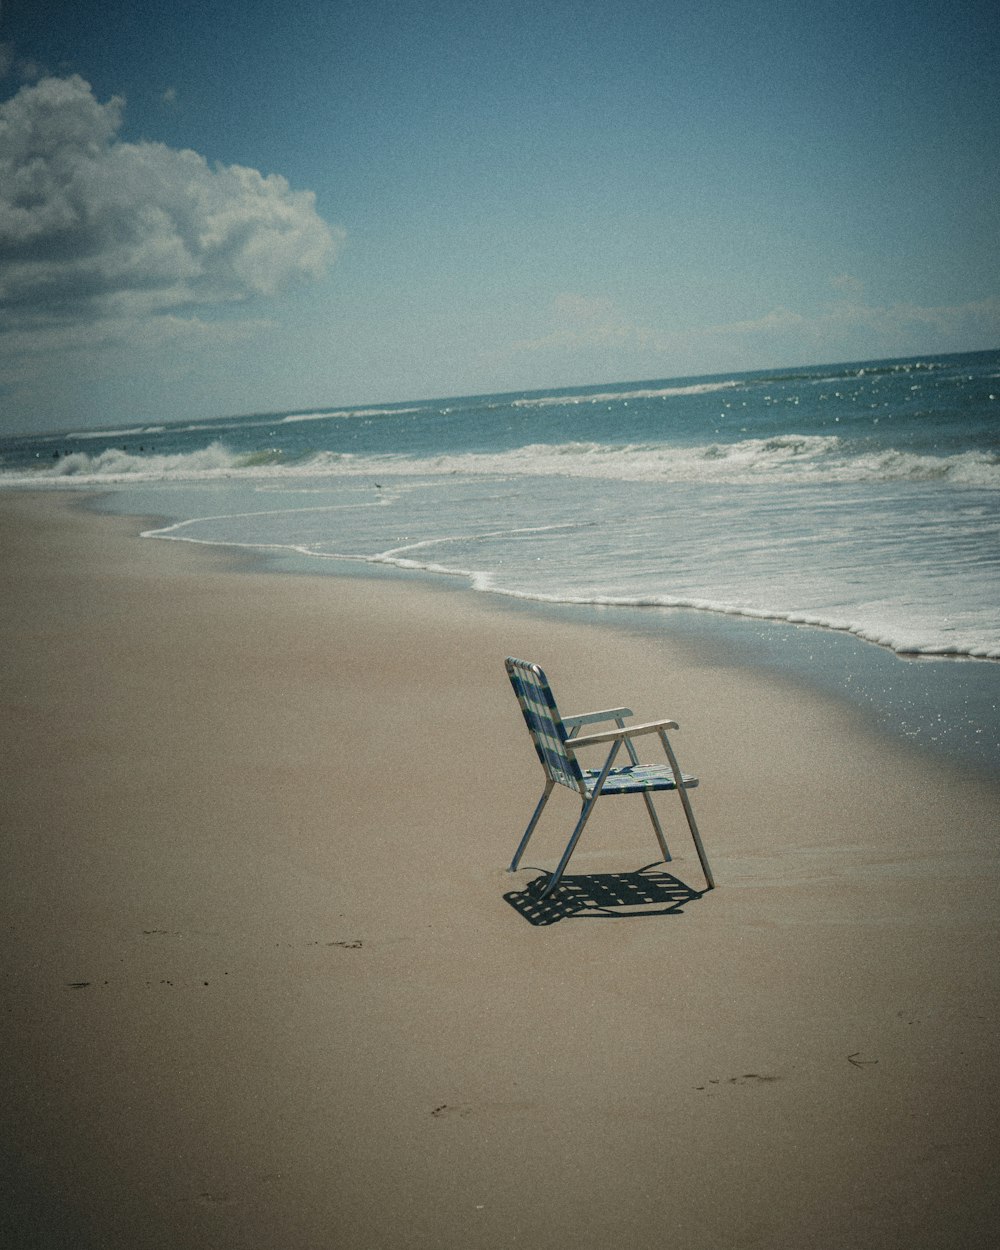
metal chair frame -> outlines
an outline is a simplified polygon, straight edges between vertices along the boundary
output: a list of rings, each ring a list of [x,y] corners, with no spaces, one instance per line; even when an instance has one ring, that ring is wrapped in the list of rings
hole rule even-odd
[[[677,790],[709,890],[715,885],[687,792],[698,785],[698,777],[682,773],[666,731],[679,729],[677,722],[667,719],[626,726],[625,718],[633,715],[631,708],[621,707],[570,716],[561,716],[543,670],[536,664],[508,657],[505,666],[546,777],[544,789],[507,871],[515,872],[556,783],[578,792],[583,807],[561,859],[539,896],[545,898],[557,887],[598,799],[606,794],[641,793],[665,862],[673,860],[651,797],[654,791]],[[668,765],[641,765],[632,739],[647,734],[656,734],[663,748]],[[583,769],[576,758],[578,750],[607,743],[611,746],[601,769]],[[581,726],[613,721],[616,728],[579,735]],[[615,761],[623,744],[631,764],[615,769]]]

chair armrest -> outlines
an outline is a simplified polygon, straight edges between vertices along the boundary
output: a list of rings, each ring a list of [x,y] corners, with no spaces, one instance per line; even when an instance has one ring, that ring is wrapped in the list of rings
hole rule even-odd
[[[563,723],[568,727],[576,727],[585,724],[608,720],[614,720],[633,715],[632,708],[621,707],[584,714],[563,716]]]
[[[643,734],[664,731],[668,729],[676,730],[680,728],[678,723],[672,720],[661,720],[645,723],[608,730],[567,739],[565,743],[566,748],[574,751],[578,748],[616,740],[623,740]]]

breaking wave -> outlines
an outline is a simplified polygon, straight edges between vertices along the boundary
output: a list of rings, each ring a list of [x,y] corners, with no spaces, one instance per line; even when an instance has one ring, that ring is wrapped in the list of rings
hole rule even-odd
[[[336,409],[314,412],[289,414],[279,418],[276,424],[294,424],[313,421],[336,419],[365,418],[379,416],[393,416],[416,413],[428,410],[426,406],[410,406],[412,407]]]
[[[737,380],[722,381],[653,388],[643,388],[625,391],[610,391],[597,393],[587,392],[569,395],[550,395],[539,397],[528,397],[512,401],[511,406],[520,408],[601,403],[701,395],[732,389],[741,385]]]
[[[768,482],[936,482],[985,489],[1000,489],[1000,459],[992,454],[969,451],[952,455],[926,455],[886,448],[861,452],[851,449],[837,436],[785,434],[777,437],[683,447],[662,443],[616,445],[592,442],[532,444],[501,452],[456,453],[421,458],[392,455],[357,455],[319,451],[295,459],[277,448],[264,448],[251,453],[236,453],[219,440],[197,451],[174,454],[144,454],[113,448],[93,456],[83,451],[73,452],[31,471],[0,471],[0,481],[7,485],[74,486],[150,482],[309,478],[434,476],[449,474],[603,479],[625,481],[733,483]]]

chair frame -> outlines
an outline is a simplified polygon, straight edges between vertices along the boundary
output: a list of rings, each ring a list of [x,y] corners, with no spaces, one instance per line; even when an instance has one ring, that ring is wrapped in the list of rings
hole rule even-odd
[[[665,719],[627,726],[624,719],[634,714],[627,706],[561,717],[543,670],[536,664],[507,657],[506,668],[545,774],[545,787],[507,871],[516,871],[541,815],[557,783],[577,792],[582,802],[581,812],[561,859],[539,896],[544,899],[557,887],[598,800],[605,794],[641,793],[665,863],[673,860],[651,797],[654,791],[677,790],[709,890],[716,887],[686,790],[697,787],[699,778],[682,773],[666,731],[680,729],[676,721]],[[662,744],[668,766],[641,766],[632,739],[654,733]],[[579,750],[607,743],[611,744],[601,769],[582,769],[575,756]],[[613,721],[615,728],[579,735],[582,726]],[[615,761],[623,744],[631,764],[614,770]],[[610,779],[617,788],[605,790]]]

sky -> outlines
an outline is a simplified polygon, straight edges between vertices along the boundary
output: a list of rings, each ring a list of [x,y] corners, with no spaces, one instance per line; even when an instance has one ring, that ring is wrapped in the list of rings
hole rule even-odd
[[[242,0],[170,0],[0,0],[0,429],[7,433],[396,401],[996,348],[1000,343],[1000,40],[994,0],[759,0]]]

